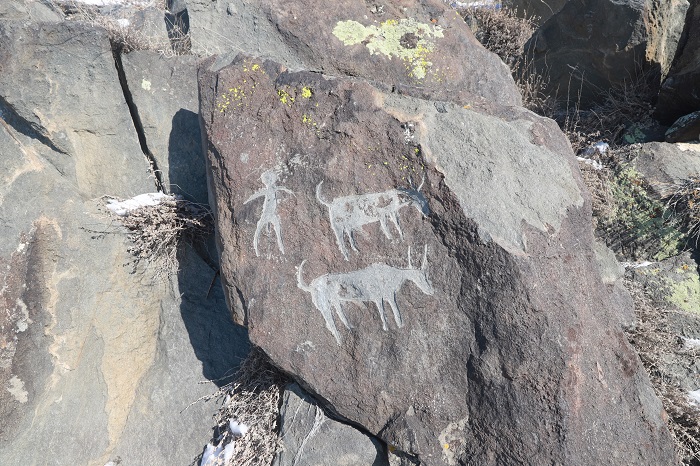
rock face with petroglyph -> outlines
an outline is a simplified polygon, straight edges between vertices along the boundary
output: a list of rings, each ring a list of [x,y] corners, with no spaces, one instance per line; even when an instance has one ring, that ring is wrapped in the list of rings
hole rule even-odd
[[[225,67],[213,58],[200,67],[200,113],[205,131],[210,189],[215,208],[225,294],[238,319],[248,325],[252,343],[261,347],[280,368],[292,375],[330,411],[385,439],[394,453],[420,460],[422,464],[671,464],[673,451],[660,404],[619,326],[630,313],[603,282],[594,258],[590,201],[583,187],[570,146],[555,124],[522,109],[494,104],[465,106],[398,95],[380,90],[363,80],[287,71],[278,64],[241,55]]]

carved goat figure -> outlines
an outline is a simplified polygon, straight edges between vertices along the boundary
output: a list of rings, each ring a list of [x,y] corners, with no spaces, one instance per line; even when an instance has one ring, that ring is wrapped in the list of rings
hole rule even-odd
[[[378,222],[387,239],[392,240],[393,238],[388,226],[390,220],[403,240],[403,236],[399,221],[399,210],[405,206],[412,205],[426,217],[430,212],[427,201],[420,191],[423,183],[417,188],[399,188],[377,193],[371,193],[338,197],[329,202],[324,201],[321,197],[321,188],[323,181],[316,186],[316,196],[319,202],[328,207],[331,226],[335,234],[339,248],[345,259],[348,260],[348,251],[344,241],[346,235],[353,250],[357,252],[357,247],[353,235],[355,231],[362,231],[363,226]]]
[[[298,287],[311,294],[313,303],[321,313],[328,329],[336,339],[337,343],[341,345],[341,338],[334,321],[333,310],[348,329],[352,328],[343,309],[343,302],[352,302],[359,304],[366,302],[373,302],[377,308],[384,331],[388,330],[384,301],[389,302],[397,327],[402,328],[403,320],[396,301],[396,295],[406,281],[412,281],[425,295],[433,295],[434,289],[427,275],[427,244],[420,268],[412,268],[410,246],[408,250],[408,268],[398,268],[383,264],[374,263],[363,269],[346,273],[324,274],[311,281],[308,285],[304,284],[302,276],[302,267],[306,261],[301,262],[297,272]]]

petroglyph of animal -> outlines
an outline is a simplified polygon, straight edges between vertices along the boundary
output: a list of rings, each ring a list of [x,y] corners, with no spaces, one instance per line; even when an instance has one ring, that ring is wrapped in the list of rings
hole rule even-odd
[[[346,273],[324,274],[311,281],[308,285],[304,284],[302,273],[302,268],[306,260],[301,263],[297,271],[298,287],[304,291],[311,294],[313,303],[321,313],[328,329],[333,335],[340,346],[341,338],[334,321],[333,310],[337,314],[341,321],[348,329],[352,328],[343,309],[343,302],[352,302],[358,304],[366,302],[371,302],[375,304],[382,322],[383,330],[388,331],[384,301],[388,302],[392,310],[395,322],[398,328],[403,327],[403,320],[396,301],[396,295],[406,281],[412,281],[425,295],[434,295],[434,289],[427,275],[427,244],[420,268],[414,268],[411,264],[411,252],[408,248],[408,268],[399,268],[380,263],[375,263],[363,269]]]
[[[259,190],[247,199],[244,203],[244,205],[260,197],[264,197],[263,207],[255,232],[253,243],[256,256],[259,256],[258,241],[262,231],[266,226],[268,233],[271,225],[275,230],[278,248],[283,255],[284,253],[284,247],[282,242],[281,233],[280,218],[277,212],[277,191],[283,191],[291,194],[295,194],[285,187],[277,186],[278,174],[273,168],[262,173],[260,178],[265,187]]]
[[[345,236],[347,235],[351,248],[357,252],[357,247],[353,235],[355,231],[363,231],[363,226],[378,222],[387,239],[392,240],[393,238],[388,226],[390,220],[403,240],[403,234],[399,222],[399,210],[405,206],[412,205],[426,217],[430,211],[427,201],[420,191],[423,183],[417,188],[399,188],[377,193],[372,193],[339,197],[330,202],[324,201],[321,197],[321,188],[323,181],[316,186],[316,196],[319,202],[328,207],[331,226],[335,234],[338,246],[345,259],[348,260],[348,252],[345,242]]]

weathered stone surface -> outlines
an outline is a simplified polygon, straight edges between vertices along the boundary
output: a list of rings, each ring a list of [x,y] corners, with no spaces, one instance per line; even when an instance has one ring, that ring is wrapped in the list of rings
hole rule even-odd
[[[0,238],[0,421],[0,464],[98,464],[113,463],[158,465],[187,464],[201,452],[201,439],[210,435],[212,406],[199,404],[182,411],[200,396],[212,393],[217,385],[200,381],[219,379],[234,369],[247,350],[247,334],[231,322],[222,291],[215,287],[207,294],[216,272],[191,250],[181,252],[181,274],[167,282],[153,282],[152,271],[138,267],[133,274],[127,236],[100,206],[102,194],[130,195],[154,190],[115,69],[111,49],[104,33],[74,24],[31,23],[2,21],[0,48]]]
[[[139,145],[135,129],[119,82],[109,41],[104,30],[73,22],[47,23],[26,23],[10,21],[0,23],[0,111],[4,120],[22,133],[40,141],[54,151],[49,161],[87,197],[98,197],[106,194],[129,197],[133,195],[154,190],[154,183],[149,178],[149,167]]]
[[[197,58],[192,56],[178,56],[167,58],[155,52],[139,51],[124,55],[122,61],[129,89],[139,116],[149,150],[154,156],[167,191],[184,195],[191,200],[204,204],[208,203],[204,157],[202,151],[198,114]]]
[[[359,425],[425,464],[670,464],[673,460],[672,442],[661,417],[662,410],[634,353],[620,330],[620,312],[592,257],[591,207],[569,145],[553,122],[518,108],[464,106],[385,94],[362,80],[326,77],[318,73],[288,72],[271,62],[241,57],[218,71],[207,61],[200,70],[200,113],[206,130],[210,188],[214,194],[222,275],[228,300],[238,319],[248,324],[251,341],[333,412]]]
[[[679,118],[665,133],[665,138],[666,142],[697,142],[700,138],[700,111],[697,111]]]
[[[700,176],[700,144],[675,144],[654,142],[641,145],[638,155],[631,161],[633,168],[642,175],[659,198],[663,198],[669,194],[669,190],[674,184],[678,184],[692,176]]]
[[[678,55],[673,64],[668,76],[661,87],[656,108],[656,116],[666,123],[669,124],[684,115],[700,110],[700,90],[698,86],[700,79],[700,30],[697,26],[700,22],[700,3],[694,1],[687,14],[683,37],[680,42]]]
[[[662,79],[666,77],[674,60],[686,21],[686,17],[690,4],[688,0],[645,0],[645,14],[644,19],[647,36],[646,55],[645,55],[647,67],[651,65],[653,71],[659,71]]]
[[[45,21],[62,21],[62,16],[58,10],[51,4],[35,0],[4,0],[0,5],[0,20],[22,20]]]
[[[224,1],[194,0],[188,2],[193,48],[219,49],[223,52],[233,51],[233,56],[241,51],[254,55],[268,57],[293,69],[302,68],[321,71],[330,75],[347,75],[358,76],[410,94],[471,104],[481,98],[507,105],[519,105],[521,100],[508,69],[497,56],[485,50],[478,42],[457,12],[436,0],[380,3],[351,0],[336,1],[332,9],[319,8],[315,3],[302,0],[267,0],[255,6]]]
[[[381,443],[352,427],[329,418],[311,397],[296,384],[290,384],[285,390],[280,411],[280,432],[283,448],[273,463],[273,466],[291,466],[301,464],[312,466],[324,466],[328,465],[347,466],[365,465],[378,466],[388,466],[387,453]]]
[[[0,167],[0,236],[5,239],[0,246],[0,301],[4,310],[0,327],[0,464],[46,463],[48,450],[55,464],[102,464],[118,458],[129,464],[186,464],[200,452],[200,439],[210,433],[212,407],[201,403],[181,412],[188,404],[216,389],[215,384],[199,384],[203,379],[218,379],[236,365],[246,350],[245,334],[231,323],[222,293],[215,288],[208,299],[204,299],[215,272],[190,252],[182,261],[183,273],[171,283],[153,283],[149,273],[130,273],[128,241],[94,200],[86,200],[67,177],[63,175],[49,162],[60,154],[4,125],[0,130]],[[140,181],[136,179],[122,191],[137,189]]]
[[[665,75],[671,65],[684,24],[688,0],[578,0],[567,2],[561,10],[546,21],[529,42],[529,47],[533,54],[537,72],[550,77],[549,90],[557,93],[560,97],[581,98],[581,103],[586,106],[604,97],[605,91],[635,79],[641,79],[642,72],[648,72],[646,78],[652,87],[659,86],[660,78]]]
[[[510,8],[516,9],[519,15],[535,19],[537,24],[542,24],[547,21],[550,17],[559,12],[569,0],[508,0],[507,3]]]

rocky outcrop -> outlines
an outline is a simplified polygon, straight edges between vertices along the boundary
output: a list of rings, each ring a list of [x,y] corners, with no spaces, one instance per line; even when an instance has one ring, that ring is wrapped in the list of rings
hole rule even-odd
[[[335,2],[333,9],[318,8],[315,3],[302,0],[287,1],[269,0],[255,4],[236,4],[220,0],[188,0],[193,50],[244,52],[258,56],[269,57],[289,68],[315,70],[331,75],[349,75],[362,77],[391,89],[416,95],[473,104],[475,100],[484,99],[507,105],[519,105],[521,100],[507,67],[494,55],[482,48],[459,15],[442,2],[433,0],[423,2],[411,1],[399,4],[346,0]]]
[[[206,135],[210,190],[214,195],[222,273],[227,298],[239,321],[247,323],[252,343],[262,348],[276,365],[292,375],[334,415],[363,426],[403,454],[427,464],[630,464],[671,464],[674,454],[659,402],[619,326],[629,312],[617,308],[593,260],[590,204],[568,142],[553,123],[524,110],[490,104],[473,106],[413,98],[379,90],[364,80],[288,71],[273,62],[240,56],[226,67],[211,59],[200,70],[200,112]]]
[[[339,466],[369,465],[374,466],[388,466],[387,453],[382,443],[363,434],[352,427],[329,418],[311,397],[296,384],[290,384],[285,388],[280,414],[280,438],[282,442],[282,448],[272,466],[292,466],[298,464],[306,464],[312,466],[325,466],[331,464]]]
[[[688,8],[688,0],[658,1],[577,0],[567,2],[559,12],[547,20],[528,43],[538,73],[550,77],[548,91],[562,98],[566,96],[571,100],[580,98],[583,105],[588,106],[603,99],[605,92],[612,88],[634,80],[645,79],[653,89],[658,89],[662,77],[666,75],[673,59],[685,22],[685,15]]]
[[[204,204],[208,203],[204,157],[202,153],[201,139],[198,115],[197,72],[197,58],[193,56],[176,56],[168,59],[153,51],[137,51],[124,55],[122,60],[126,81],[149,151],[154,159],[166,191],[182,195],[191,200]]]
[[[0,109],[5,120],[19,131],[43,143],[54,155],[47,160],[86,197],[97,197],[107,194],[127,197],[154,189],[154,183],[148,179],[149,165],[142,152],[116,70],[109,40],[104,30],[73,22],[40,23],[3,22],[0,26],[0,58],[3,68],[0,74]],[[81,50],[81,55],[71,55],[76,50]],[[18,81],[27,85],[17,86]]]
[[[700,139],[700,111],[697,111],[684,116],[675,121],[665,133],[665,138],[666,142],[698,142]]]
[[[62,16],[59,10],[52,4],[29,0],[4,0],[0,6],[0,20],[30,20],[45,22],[62,21]]]
[[[700,176],[700,147],[696,144],[675,144],[654,142],[641,145],[639,152],[631,162],[635,170],[641,174],[655,194],[660,198],[664,198],[678,185],[692,176]]]
[[[700,110],[700,97],[697,84],[700,79],[700,32],[697,27],[700,22],[700,4],[694,1],[687,14],[683,37],[680,43],[679,52],[667,77],[660,89],[656,111],[656,117],[669,124],[675,120],[687,114]]]
[[[153,270],[133,266],[126,233],[102,206],[101,195],[128,196],[156,190],[128,104],[127,82],[120,77],[106,31],[72,22],[31,22],[27,17],[0,21],[0,237],[0,409],[0,464],[150,464],[189,464],[201,451],[201,439],[210,435],[213,407],[203,404],[187,405],[217,389],[213,382],[201,384],[202,379],[217,380],[229,373],[247,352],[246,332],[232,323],[220,288],[211,286],[216,270],[190,249],[180,251],[180,273],[163,282],[153,280]],[[193,80],[179,88],[183,101],[159,94],[163,114],[151,115],[154,121],[172,120],[189,96],[197,96]],[[173,63],[153,62],[167,69],[180,69]],[[140,106],[146,122],[148,105]],[[30,2],[9,2],[29,8]]]

